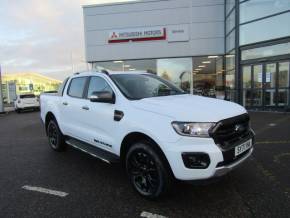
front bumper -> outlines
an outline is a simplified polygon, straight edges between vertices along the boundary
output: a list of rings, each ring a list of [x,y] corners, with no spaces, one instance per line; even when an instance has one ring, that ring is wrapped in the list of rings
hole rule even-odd
[[[217,167],[214,175],[212,176],[214,177],[218,177],[222,176],[226,174],[237,167],[238,166],[243,162],[249,157],[250,157],[253,152],[254,148],[252,147],[246,154],[246,155],[228,165],[220,166],[222,167]]]
[[[198,138],[182,137],[180,140],[174,143],[166,143],[167,146],[161,146],[169,163],[173,173],[176,179],[188,181],[195,180],[202,180],[222,176],[226,174],[238,166],[248,158],[250,157],[253,152],[253,147],[237,157],[233,157],[231,161],[228,159],[228,155],[231,151],[226,151],[222,150],[219,146],[215,144],[214,140],[210,138]],[[182,153],[204,153],[209,155],[210,163],[207,168],[203,169],[191,169],[186,167],[182,158]],[[251,137],[244,140],[252,139],[254,145],[254,136]],[[234,149],[234,145],[231,149]]]

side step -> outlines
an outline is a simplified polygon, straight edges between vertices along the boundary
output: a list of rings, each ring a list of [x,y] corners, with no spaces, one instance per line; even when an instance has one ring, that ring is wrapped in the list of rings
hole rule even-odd
[[[110,164],[111,163],[118,163],[119,161],[119,157],[116,155],[110,152],[106,151],[102,149],[82,141],[72,138],[68,138],[66,141],[67,144],[90,155],[96,158],[100,159],[105,162]]]

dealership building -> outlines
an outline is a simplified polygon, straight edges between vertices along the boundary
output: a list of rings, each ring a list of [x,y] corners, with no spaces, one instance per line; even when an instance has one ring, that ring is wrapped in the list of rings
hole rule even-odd
[[[85,44],[86,61],[95,69],[106,69],[114,71],[145,71],[156,74],[172,82],[189,93],[224,99],[240,103],[250,109],[269,110],[289,110],[290,106],[289,86],[290,82],[289,70],[290,64],[290,0],[145,0],[132,2],[83,6],[84,18]]]

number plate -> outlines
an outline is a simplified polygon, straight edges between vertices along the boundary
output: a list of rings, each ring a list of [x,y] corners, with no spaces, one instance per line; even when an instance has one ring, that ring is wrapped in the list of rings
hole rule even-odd
[[[240,145],[235,147],[235,156],[237,156],[243,153],[252,147],[252,139],[249,140],[244,143]]]

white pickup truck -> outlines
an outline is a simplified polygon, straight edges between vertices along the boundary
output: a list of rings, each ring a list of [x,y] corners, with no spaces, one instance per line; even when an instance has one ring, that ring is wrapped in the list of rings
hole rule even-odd
[[[248,113],[243,107],[235,103],[187,94],[171,83],[153,74],[138,72],[131,73],[121,72],[109,73],[105,72],[87,72],[76,74],[65,80],[57,95],[41,94],[41,118],[44,123],[50,146],[57,151],[63,151],[69,145],[103,160],[109,163],[120,161],[125,168],[130,181],[137,192],[146,198],[155,198],[167,192],[170,186],[175,179],[186,181],[201,180],[224,175],[247,159],[253,153],[254,133],[250,126]]]

